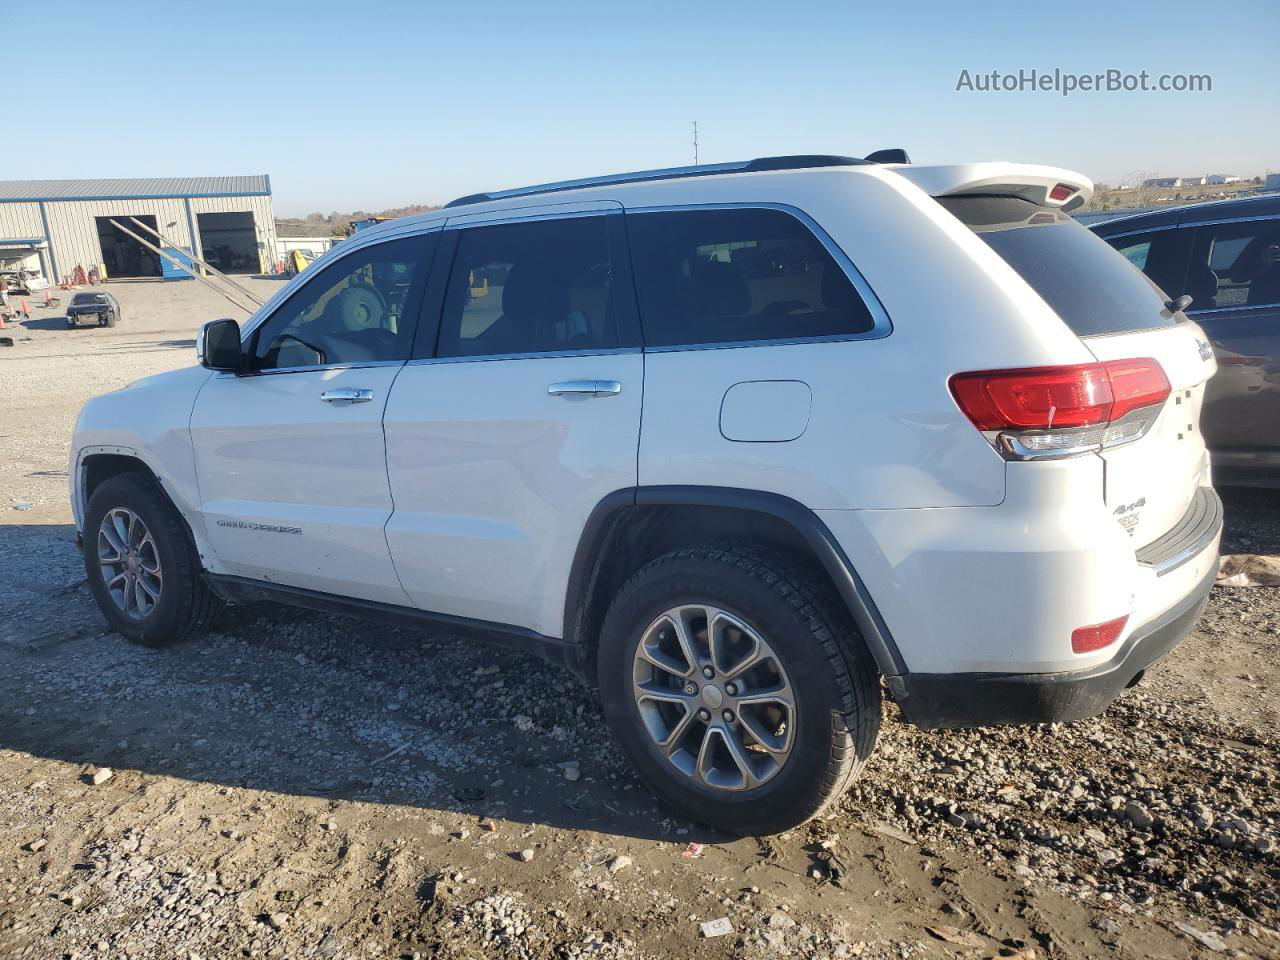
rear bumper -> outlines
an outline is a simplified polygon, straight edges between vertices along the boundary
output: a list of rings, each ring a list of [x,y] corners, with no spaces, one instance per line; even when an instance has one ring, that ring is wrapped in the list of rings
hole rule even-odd
[[[1131,686],[1146,668],[1167,654],[1193,629],[1207,603],[1216,575],[1216,565],[1189,594],[1167,611],[1133,632],[1113,659],[1079,672],[1012,674],[1001,673],[905,674],[896,683],[899,704],[910,722],[925,729],[1010,724],[1026,724],[1078,720],[1102,713],[1126,687]]]

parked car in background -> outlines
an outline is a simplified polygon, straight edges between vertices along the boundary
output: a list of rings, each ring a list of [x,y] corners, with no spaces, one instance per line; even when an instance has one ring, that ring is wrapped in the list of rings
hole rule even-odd
[[[122,317],[118,302],[113,295],[104,291],[82,291],[75,293],[66,311],[67,327],[75,328],[86,322],[92,322],[99,326],[114,326]]]
[[[1187,294],[1192,300],[1185,312],[1203,328],[1217,356],[1219,372],[1207,386],[1201,424],[1212,457],[1215,483],[1280,487],[1280,196],[1272,195],[1181,207],[1108,221],[1090,227],[1154,281],[1172,300]]]
[[[1058,168],[996,163],[912,167],[898,150],[894,162],[804,155],[640,173],[471,195],[439,211],[364,229],[288,283],[241,329],[233,319],[203,326],[200,366],[157,375],[86,403],[73,439],[69,483],[91,591],[115,632],[152,647],[177,642],[203,628],[216,596],[236,603],[267,599],[515,644],[570,668],[599,690],[604,716],[622,749],[654,791],[687,817],[745,834],[787,830],[833,804],[870,756],[880,723],[882,680],[909,721],[926,728],[1071,720],[1097,714],[1193,628],[1216,577],[1222,515],[1196,423],[1203,387],[1216,368],[1198,328],[1067,211],[1092,193],[1088,178]]]

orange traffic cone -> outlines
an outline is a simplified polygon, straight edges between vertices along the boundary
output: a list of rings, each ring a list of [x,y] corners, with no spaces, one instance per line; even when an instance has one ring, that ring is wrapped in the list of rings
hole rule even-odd
[[[20,300],[23,315],[25,319],[30,319],[30,311],[28,303],[25,297]]]
[[[53,299],[50,293],[49,288],[46,287],[44,291],[44,306],[49,307],[52,305]]]
[[[0,312],[0,330],[6,329],[5,328],[4,316],[3,312]]]

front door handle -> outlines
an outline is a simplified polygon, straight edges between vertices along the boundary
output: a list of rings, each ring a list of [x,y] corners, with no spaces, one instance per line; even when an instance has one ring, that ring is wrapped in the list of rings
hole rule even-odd
[[[337,388],[321,393],[320,398],[324,402],[344,404],[364,403],[372,400],[374,396],[374,390],[366,388]]]
[[[572,380],[554,383],[548,386],[548,395],[553,396],[583,396],[604,397],[617,395],[621,392],[622,386],[620,382],[613,380]]]

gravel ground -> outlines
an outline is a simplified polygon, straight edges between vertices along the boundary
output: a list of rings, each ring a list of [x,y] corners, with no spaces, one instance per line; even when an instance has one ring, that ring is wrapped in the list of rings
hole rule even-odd
[[[132,647],[106,631],[84,584],[66,497],[66,446],[78,408],[86,397],[192,361],[192,337],[200,320],[229,313],[213,294],[189,282],[111,284],[128,317],[118,329],[65,331],[58,312],[41,310],[0,355],[0,958],[766,957],[829,958],[1280,956],[1280,706],[1277,697],[1280,590],[1218,588],[1199,630],[1100,719],[1052,727],[921,733],[889,706],[877,756],[838,810],[825,820],[768,840],[730,838],[677,819],[658,807],[613,750],[590,692],[556,669],[510,651],[281,608],[227,608],[208,638],[165,652]],[[1280,553],[1280,494],[1228,490],[1226,552]],[[704,937],[700,924],[723,917],[732,932]],[[277,281],[251,281],[266,294]]]

